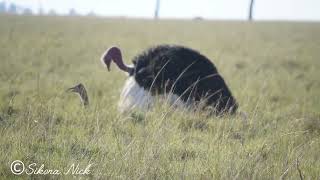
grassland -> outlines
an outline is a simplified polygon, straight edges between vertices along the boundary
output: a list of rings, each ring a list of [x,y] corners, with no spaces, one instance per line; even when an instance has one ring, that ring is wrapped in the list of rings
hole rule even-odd
[[[33,178],[40,179],[49,178],[142,179],[300,179],[300,175],[306,179],[320,179],[320,171],[320,24],[316,23],[260,22],[256,23],[238,22],[185,21],[166,20],[160,21],[63,17],[29,17],[0,15],[0,175],[0,179]],[[113,66],[113,71],[109,73],[101,65],[99,58],[103,51],[111,45],[118,45],[123,49],[125,61],[129,62],[132,57],[147,47],[162,43],[184,45],[198,50],[212,59],[240,104],[240,110],[248,114],[247,120],[237,116],[219,118],[215,117],[207,117],[204,113],[179,110],[172,111],[166,104],[159,103],[149,112],[130,115],[119,115],[117,111],[117,103],[120,91],[126,76]],[[23,161],[26,165],[31,163],[44,164],[46,169],[60,169],[65,170],[73,163],[79,163],[82,168],[93,162],[91,175],[82,176],[24,175],[19,176],[13,175],[10,170],[10,163],[17,159]],[[80,106],[78,97],[73,94],[65,93],[65,90],[81,81],[86,85],[90,98],[90,106],[86,110]]]

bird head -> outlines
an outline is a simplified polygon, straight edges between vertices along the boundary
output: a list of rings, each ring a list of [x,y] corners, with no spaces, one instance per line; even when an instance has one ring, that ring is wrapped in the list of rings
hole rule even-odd
[[[67,92],[71,92],[76,93],[80,96],[81,101],[83,104],[83,105],[87,106],[89,103],[89,101],[87,93],[85,88],[83,84],[82,85],[81,83],[77,85],[68,89],[67,88]]]
[[[132,66],[128,65],[126,65],[123,61],[121,51],[119,47],[113,46],[105,51],[101,58],[101,63],[102,61],[103,65],[107,67],[108,71],[110,71],[110,66],[112,61],[123,71],[129,73],[127,74],[132,75],[134,71],[134,69]]]
[[[67,92],[72,92],[79,93],[83,92],[85,88],[84,89],[84,85],[80,83],[81,84],[78,84],[75,86],[68,89],[67,88]]]

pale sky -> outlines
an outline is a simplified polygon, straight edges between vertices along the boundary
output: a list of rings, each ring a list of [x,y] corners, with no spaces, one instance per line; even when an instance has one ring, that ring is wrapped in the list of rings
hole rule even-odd
[[[153,18],[156,0],[6,0],[6,2],[13,2],[21,6],[29,7],[35,11],[38,11],[40,4],[46,13],[49,9],[53,9],[58,13],[67,14],[71,8],[75,8],[77,12],[81,14],[86,14],[93,10],[96,14],[106,16],[119,16],[136,17]],[[161,18],[185,18],[202,17],[208,19],[246,19],[248,15],[249,0],[161,0],[159,16]],[[254,19],[263,20],[305,20],[320,21],[320,0],[255,0]]]

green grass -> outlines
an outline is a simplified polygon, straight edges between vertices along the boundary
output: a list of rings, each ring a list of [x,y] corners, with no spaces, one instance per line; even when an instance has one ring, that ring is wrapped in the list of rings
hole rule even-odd
[[[83,167],[93,162],[91,175],[83,176],[79,175],[75,178],[116,179],[222,179],[299,179],[299,169],[305,179],[318,179],[320,175],[320,45],[320,24],[312,23],[260,22],[256,23],[238,22],[184,21],[165,20],[159,21],[65,17],[29,17],[0,15],[0,179],[14,179],[18,177],[10,172],[10,165],[13,160],[20,159],[27,165],[33,163],[44,164],[46,169],[66,169],[73,163],[78,163]],[[110,73],[103,68],[99,59],[104,50],[112,45],[121,46],[127,63],[135,55],[150,46],[163,43],[184,45],[196,49],[212,59],[229,86],[240,105],[240,111],[248,113],[248,118],[245,122],[241,116],[219,118],[206,116],[203,112],[187,112],[183,110],[171,111],[167,105],[159,103],[150,112],[127,115],[119,115],[117,111],[117,101],[126,76],[113,65]],[[64,91],[79,82],[84,83],[89,93],[90,105],[88,109],[83,109],[77,96]],[[24,174],[20,178],[74,178],[70,175],[58,176],[32,175],[28,176]]]

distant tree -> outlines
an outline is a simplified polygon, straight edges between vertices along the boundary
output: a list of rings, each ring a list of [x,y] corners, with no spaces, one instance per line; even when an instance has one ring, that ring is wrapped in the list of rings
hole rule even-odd
[[[38,11],[39,15],[43,15],[44,13],[44,9],[43,11],[42,7],[39,7]]]
[[[253,20],[253,14],[254,4],[254,0],[250,0],[249,13],[248,20],[251,21]]]
[[[29,8],[24,8],[22,13],[25,15],[32,15],[33,13],[31,9]]]
[[[197,16],[192,19],[196,21],[200,21],[204,20],[204,18],[200,16]]]
[[[159,18],[159,14],[160,4],[160,0],[156,0],[156,4],[154,18],[157,19]]]
[[[56,16],[57,14],[55,10],[54,9],[50,9],[48,13],[50,16]]]
[[[77,14],[76,10],[72,8],[72,9],[69,10],[69,15],[72,16],[76,16]]]
[[[90,11],[87,15],[88,16],[96,16],[95,12],[94,11]]]
[[[16,14],[17,12],[17,6],[13,3],[12,2],[9,6],[8,11],[9,13]]]
[[[0,13],[5,13],[6,11],[6,2],[0,2]]]

